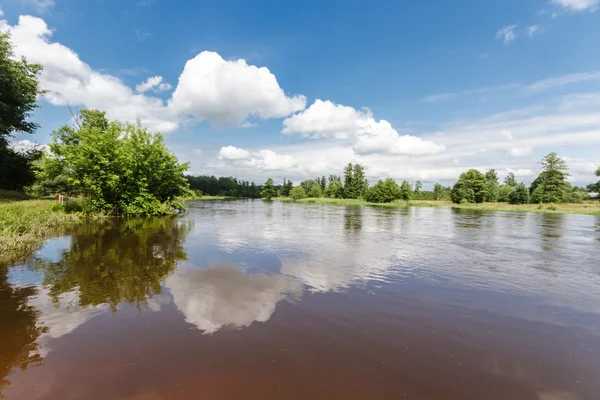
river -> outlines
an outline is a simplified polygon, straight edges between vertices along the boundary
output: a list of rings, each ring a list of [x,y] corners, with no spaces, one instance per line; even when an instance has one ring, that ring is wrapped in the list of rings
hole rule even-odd
[[[189,214],[178,218],[113,221],[83,226],[66,236],[50,239],[26,262],[0,270],[0,392],[8,399],[119,399],[142,400],[183,399],[501,399],[568,400],[600,399],[600,217],[577,215],[487,212],[446,208],[405,208],[354,207],[237,200],[191,202]]]

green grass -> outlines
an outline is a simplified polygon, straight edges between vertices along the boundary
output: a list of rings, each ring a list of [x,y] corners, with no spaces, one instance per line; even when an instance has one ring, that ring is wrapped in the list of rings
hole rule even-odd
[[[81,222],[85,218],[78,214],[68,214],[56,208],[53,200],[27,200],[23,201],[0,202],[0,266],[16,262],[29,255],[39,247],[43,240],[58,233],[67,228]]]
[[[344,205],[392,207],[450,207],[454,208],[493,211],[522,212],[549,213],[600,215],[600,202],[596,201],[590,201],[582,203],[559,204],[555,205],[546,204],[540,205],[536,204],[514,205],[506,203],[457,204],[447,201],[431,201],[423,200],[399,201],[388,203],[370,203],[363,200],[355,199],[308,198],[295,201],[288,197],[276,198],[279,201],[300,203],[303,204],[321,204]]]

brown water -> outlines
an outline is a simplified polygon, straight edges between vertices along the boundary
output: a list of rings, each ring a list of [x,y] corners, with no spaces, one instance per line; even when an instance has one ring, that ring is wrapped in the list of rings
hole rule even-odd
[[[600,399],[600,219],[592,216],[470,212],[445,208],[392,209],[303,205],[258,201],[194,202],[187,217],[88,226],[68,236],[49,240],[27,264],[0,269],[0,389],[7,399],[404,399],[532,399],[551,400]]]

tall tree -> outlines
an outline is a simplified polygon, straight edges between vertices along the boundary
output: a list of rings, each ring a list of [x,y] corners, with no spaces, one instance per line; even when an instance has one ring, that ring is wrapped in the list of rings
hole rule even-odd
[[[482,203],[485,199],[486,179],[484,174],[474,168],[464,173],[462,173],[452,189],[451,195],[453,203],[461,203],[465,202],[470,203]]]
[[[333,180],[328,183],[328,184],[324,193],[326,197],[333,198],[342,198],[343,196],[343,188],[342,183],[338,180]]]
[[[513,172],[509,172],[505,178],[504,181],[505,184],[512,187],[515,187],[517,184],[516,178],[514,173]]]
[[[489,169],[485,174],[485,178],[486,182],[485,187],[485,201],[490,202],[494,202],[498,201],[499,193],[499,181],[498,176],[495,169]]]
[[[14,132],[34,133],[38,125],[30,120],[33,111],[38,107],[36,101],[39,95],[44,93],[41,89],[36,75],[42,69],[41,65],[28,63],[24,57],[15,61],[9,34],[0,32],[0,188],[12,190],[19,190],[32,183],[32,161],[39,157],[39,153],[18,152],[9,146],[8,139]]]
[[[354,169],[352,163],[350,163],[345,167],[344,172],[344,197],[347,198],[355,198],[354,191],[354,184],[353,173]]]
[[[530,188],[531,200],[535,203],[563,203],[569,201],[570,184],[567,180],[568,174],[568,167],[565,161],[554,152],[545,156],[540,162],[543,170],[533,182]]]
[[[415,184],[415,186],[414,191],[415,195],[419,195],[422,189],[422,182],[419,180],[417,180]]]
[[[400,198],[403,200],[407,201],[411,199],[413,194],[413,191],[411,186],[409,182],[405,180],[401,183],[400,188]]]
[[[327,181],[325,176],[322,176],[320,182],[321,188],[324,193],[325,190],[327,185]]]
[[[355,198],[359,198],[363,196],[365,192],[368,188],[368,180],[366,179],[364,167],[358,163],[354,165],[353,178],[354,190]]]
[[[261,193],[261,197],[265,199],[269,200],[274,197],[276,197],[276,193],[274,185],[274,182],[272,178],[268,178],[263,187],[263,189]]]

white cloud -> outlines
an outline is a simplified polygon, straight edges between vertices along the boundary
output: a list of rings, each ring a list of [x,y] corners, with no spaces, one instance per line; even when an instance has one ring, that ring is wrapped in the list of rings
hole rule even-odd
[[[496,34],[496,39],[501,39],[505,45],[507,45],[511,42],[515,40],[517,37],[515,30],[517,27],[516,23],[515,25],[511,25],[505,26],[499,29]]]
[[[536,33],[540,33],[544,31],[543,30],[540,25],[532,25],[527,28],[527,33],[529,37],[533,37]]]
[[[309,108],[300,113],[285,119],[283,123],[284,127],[281,133],[288,134],[296,133],[315,138],[330,137],[349,140],[352,144],[354,151],[358,154],[383,154],[410,155],[414,156],[436,154],[443,152],[446,148],[429,140],[424,140],[418,137],[409,135],[400,135],[387,120],[376,121],[368,108],[359,111],[351,107],[336,104],[330,101],[324,101],[317,99]]]
[[[25,140],[11,141],[9,144],[11,148],[18,152],[23,152],[34,149],[39,149],[43,150],[48,148],[48,146],[44,144],[43,145],[33,141],[27,140],[29,139],[23,139]]]
[[[530,146],[525,146],[521,147],[515,147],[511,148],[509,152],[512,157],[522,157],[528,155],[532,153],[532,147]]]
[[[218,158],[221,160],[239,160],[248,159],[250,156],[250,152],[246,150],[238,148],[234,146],[227,146],[221,148],[219,152]]]
[[[281,118],[303,109],[306,101],[303,96],[287,97],[279,86],[275,77],[267,68],[249,65],[243,60],[226,61],[217,53],[203,52],[187,63],[179,79],[178,85],[167,105],[162,99],[135,92],[115,76],[97,71],[81,60],[73,50],[59,43],[51,42],[52,32],[43,19],[30,16],[20,16],[17,26],[10,26],[5,19],[0,19],[0,30],[10,31],[16,57],[25,56],[31,62],[43,64],[44,68],[39,77],[41,87],[47,91],[43,99],[56,106],[81,105],[106,111],[109,118],[132,122],[138,118],[151,130],[166,132],[177,130],[184,121],[189,121],[190,114],[198,120],[206,120],[215,125],[239,125],[251,116],[262,118]],[[168,84],[159,83],[155,90],[165,90]]]
[[[226,326],[233,326],[238,328],[250,326],[253,322],[265,322],[270,319],[278,302],[285,299],[293,299],[301,295],[301,283],[281,275],[247,274],[234,266],[224,265],[213,266],[206,270],[183,265],[178,267],[176,271],[166,279],[165,284],[173,296],[173,301],[179,310],[184,314],[186,322],[194,325],[207,334],[213,333]]]
[[[600,0],[551,0],[551,3],[562,7],[573,12],[582,11],[596,11],[600,3]]]
[[[152,90],[155,92],[170,90],[173,87],[168,83],[163,81],[162,76],[154,76],[147,79],[147,80],[141,83],[136,86],[136,91],[140,93],[144,93],[150,90]]]
[[[185,67],[179,79],[179,83],[169,102],[169,109],[177,114],[186,116],[190,115],[199,120],[209,119],[212,124],[219,126],[229,126],[238,125],[244,122],[248,116],[255,116],[263,119],[284,117],[305,108],[306,100],[305,96],[298,96],[288,97],[280,87],[275,77],[268,68],[249,65],[242,59],[231,61],[224,60],[218,53],[204,51],[186,63]]]

